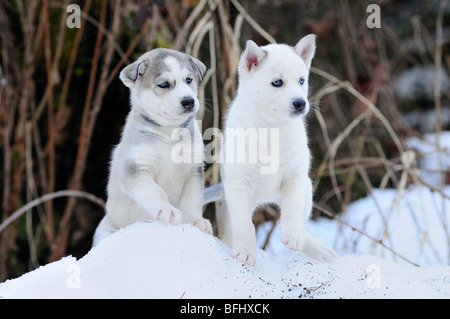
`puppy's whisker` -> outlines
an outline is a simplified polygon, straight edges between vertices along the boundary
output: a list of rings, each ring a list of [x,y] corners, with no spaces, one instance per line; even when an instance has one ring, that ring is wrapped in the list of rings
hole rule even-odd
[[[213,106],[209,101],[213,101],[211,100],[207,101],[205,98],[202,102],[203,102],[205,112],[210,112],[208,113],[213,114],[214,107]]]
[[[312,118],[313,119],[317,118],[317,116],[316,112],[322,112],[323,110],[320,106],[320,104],[318,103],[310,102],[310,109],[307,115],[308,118]]]

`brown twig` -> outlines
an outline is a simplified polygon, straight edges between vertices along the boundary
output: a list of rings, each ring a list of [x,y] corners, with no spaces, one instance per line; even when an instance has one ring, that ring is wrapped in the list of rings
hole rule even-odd
[[[70,54],[68,66],[66,74],[64,80],[61,92],[60,103],[56,117],[58,122],[66,112],[66,100],[73,72],[73,70],[78,53],[83,33],[85,29],[86,20],[84,18],[81,22],[81,27],[77,30],[74,41],[72,49]],[[86,15],[90,8],[93,0],[86,0],[84,4],[83,10],[83,14]]]
[[[82,120],[80,137],[78,151],[73,174],[69,183],[69,188],[77,190],[82,188],[82,178],[86,167],[87,157],[89,153],[92,138],[97,118],[101,108],[104,96],[108,87],[107,79],[118,35],[120,30],[121,12],[122,1],[118,0],[114,2],[113,14],[111,25],[111,31],[106,39],[102,65],[100,71],[100,76],[97,82],[96,77],[100,59],[101,45],[104,33],[102,28],[98,28],[97,36],[87,95]],[[69,199],[61,221],[56,242],[52,247],[52,252],[49,257],[49,261],[53,261],[61,258],[64,254],[66,249],[70,227],[70,221],[75,207],[76,199],[72,197]],[[106,20],[106,15],[107,1],[103,0],[101,6],[99,25],[105,26]],[[96,88],[94,96],[95,83],[98,83]]]
[[[329,217],[330,217],[334,219],[340,223],[348,227],[373,241],[374,242],[380,245],[402,259],[411,264],[417,267],[419,267],[420,266],[397,252],[383,243],[382,239],[377,239],[371,236],[365,232],[349,224],[332,213],[324,208],[314,203],[313,207]]]
[[[88,135],[88,131],[90,116],[90,111],[94,90],[102,40],[104,32],[98,30],[95,44],[94,53],[89,80],[87,92],[82,119],[80,136],[77,155],[73,174],[69,182],[69,189],[78,190],[81,188],[81,181],[85,166],[88,151],[86,147],[90,138]],[[60,259],[64,253],[66,248],[69,231],[69,223],[72,216],[76,201],[73,197],[70,197],[59,226],[57,238],[51,248],[51,253],[49,257],[49,261],[54,261]],[[100,24],[104,25],[106,20],[107,0],[102,0],[100,14]]]
[[[0,233],[4,231],[11,223],[21,217],[25,213],[29,210],[48,201],[58,198],[63,197],[74,197],[83,198],[88,200],[98,205],[103,208],[105,207],[105,202],[101,199],[93,195],[86,192],[73,190],[63,190],[52,193],[46,194],[28,203],[19,209],[14,212],[0,224]]]
[[[55,124],[53,106],[53,66],[51,52],[51,39],[49,22],[50,24],[50,17],[48,4],[48,0],[43,0],[43,21],[45,37],[45,56],[47,76],[47,89],[48,97],[47,101],[48,109],[47,116],[48,128],[48,187],[47,192],[53,192],[55,185]],[[49,240],[52,243],[54,239],[54,223],[52,202],[50,200],[46,206],[46,215]]]

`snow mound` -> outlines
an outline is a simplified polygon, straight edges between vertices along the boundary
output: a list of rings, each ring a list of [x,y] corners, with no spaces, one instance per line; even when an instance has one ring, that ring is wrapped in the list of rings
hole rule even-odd
[[[335,263],[322,263],[312,260],[299,252],[276,256],[258,249],[257,258],[258,265],[255,269],[244,266],[229,256],[229,248],[216,238],[206,234],[189,225],[173,226],[155,222],[151,223],[138,223],[125,228],[105,239],[85,256],[78,260],[70,256],[32,271],[20,277],[0,284],[0,298],[173,298],[177,299],[204,298],[410,298],[431,298],[450,297],[450,266],[416,267],[397,264],[370,255],[340,257]]]

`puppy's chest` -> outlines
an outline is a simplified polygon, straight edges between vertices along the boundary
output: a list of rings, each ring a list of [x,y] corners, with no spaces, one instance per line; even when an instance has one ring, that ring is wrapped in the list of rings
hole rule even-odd
[[[142,144],[134,146],[131,154],[132,160],[139,169],[145,171],[150,174],[157,183],[165,188],[177,187],[190,173],[194,168],[201,165],[192,161],[180,162],[178,157],[176,155],[176,150],[172,144],[160,143],[155,143],[150,145]]]
[[[283,175],[278,172],[277,174],[259,175],[255,183],[255,196],[257,199],[257,201],[263,201],[267,200],[276,202],[278,197],[281,185],[283,179]]]

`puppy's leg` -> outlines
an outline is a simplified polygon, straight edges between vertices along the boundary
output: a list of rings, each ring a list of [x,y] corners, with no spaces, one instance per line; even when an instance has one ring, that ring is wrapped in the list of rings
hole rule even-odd
[[[329,262],[333,261],[337,256],[336,252],[331,248],[315,240],[305,229],[305,224],[312,210],[312,185],[310,179],[306,176],[304,185],[302,185],[302,179],[296,178],[285,185],[289,189],[283,190],[283,195],[281,219],[281,235],[283,243],[292,250],[301,250],[309,256],[320,261]],[[304,196],[301,195],[303,191]],[[287,209],[289,207],[292,209]]]
[[[297,175],[293,175],[287,176],[283,182],[281,190],[281,210],[280,223],[281,239],[284,244],[289,248],[296,251],[301,250],[305,244],[306,238],[305,222],[311,212],[312,202],[312,192],[311,181],[307,176]]]
[[[203,218],[202,214],[203,198],[203,180],[202,175],[194,172],[187,180],[184,187],[182,196],[180,202],[180,208],[182,215],[183,222],[189,223],[197,227],[201,230],[207,233],[211,234],[213,233],[211,224],[208,219]]]
[[[124,176],[120,180],[122,181],[121,185],[124,191],[147,212],[149,219],[156,220],[166,223],[179,224],[181,220],[181,212],[170,204],[167,195],[163,189],[153,180],[152,176],[143,171],[133,176]]]
[[[255,234],[255,228],[252,221],[253,206],[252,205],[252,192],[236,185],[230,185],[224,181],[225,196],[227,204],[224,208],[225,212],[229,214],[228,218],[230,227],[227,231],[230,232],[231,240],[232,256],[247,265],[254,266],[256,262],[255,253],[255,247],[256,243]]]
[[[328,262],[332,262],[334,260],[338,257],[337,253],[330,247],[323,244],[316,240],[307,232],[306,233],[305,243],[303,248],[303,252],[309,256],[320,261]],[[312,194],[313,190],[312,188],[312,184],[309,180],[306,185],[305,200],[305,212],[311,212],[313,203],[312,198]],[[309,213],[305,215],[305,223],[309,217]]]
[[[115,229],[109,222],[107,216],[104,216],[100,223],[99,224],[94,234],[93,241],[93,247],[98,245],[99,242],[104,238],[108,236],[118,229]]]
[[[220,203],[220,216],[217,220],[218,234],[218,238],[228,245],[230,247],[232,246],[231,237],[231,232],[230,217],[226,200],[223,198]]]
[[[335,260],[338,256],[336,252],[332,248],[321,243],[316,240],[308,233],[306,233],[306,239],[303,250],[304,253],[312,258],[325,262],[331,262]]]

